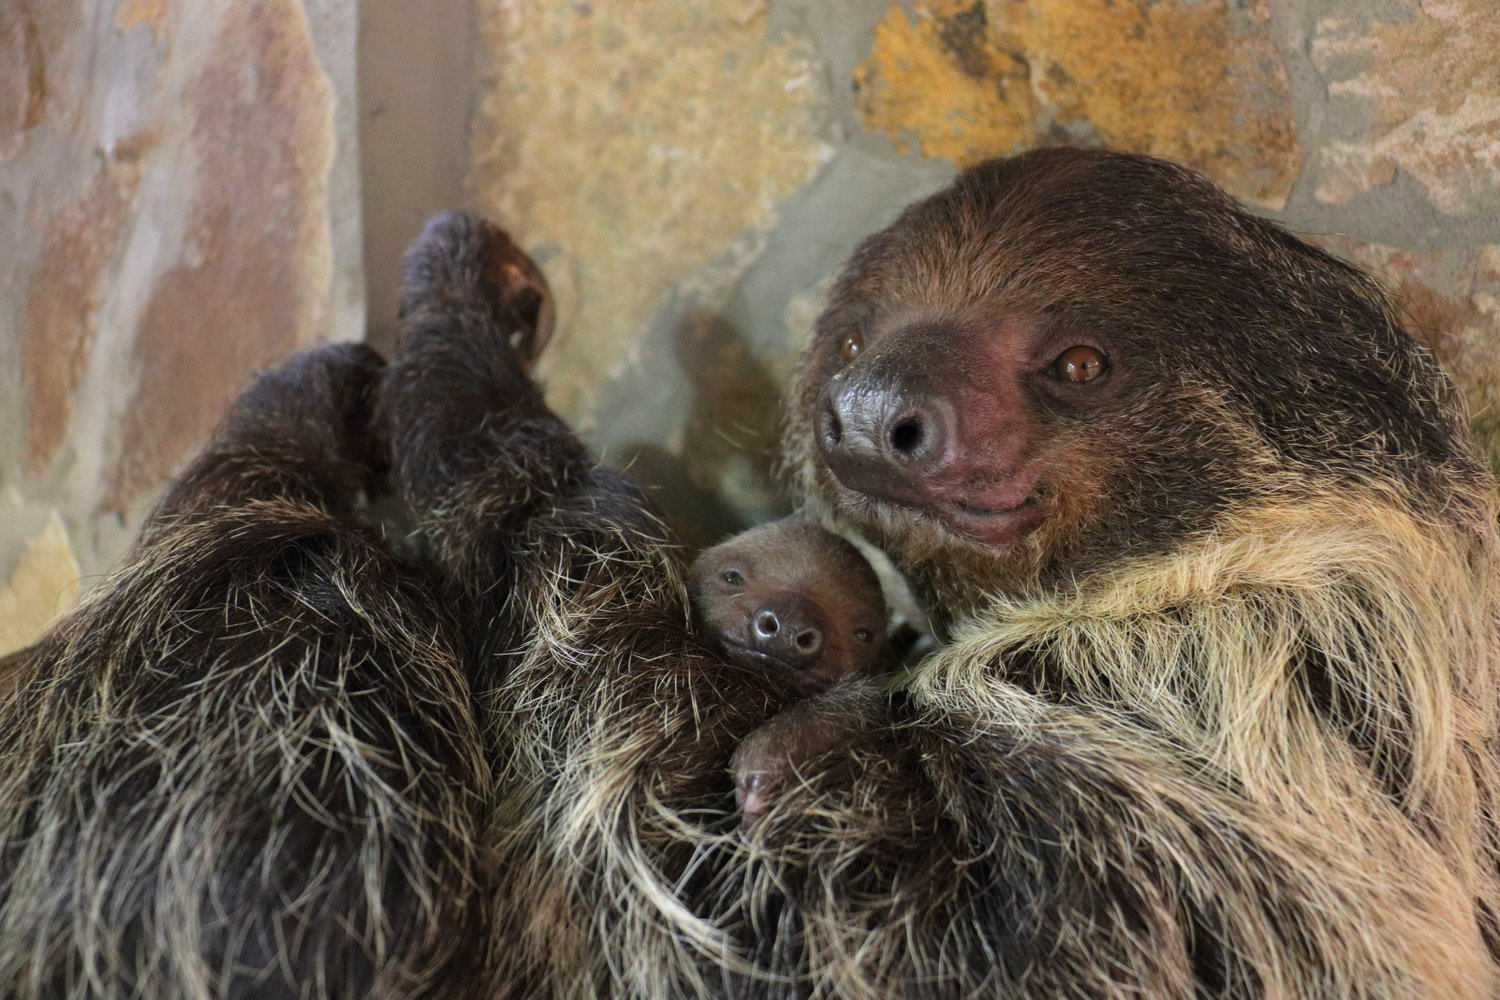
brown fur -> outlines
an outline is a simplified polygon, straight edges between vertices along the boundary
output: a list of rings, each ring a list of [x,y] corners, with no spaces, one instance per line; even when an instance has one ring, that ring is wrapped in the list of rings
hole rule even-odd
[[[811,692],[855,673],[872,673],[886,666],[893,655],[888,639],[886,606],[878,577],[872,567],[852,544],[825,529],[797,518],[788,518],[746,530],[700,553],[689,572],[696,619],[723,654],[791,673]],[[818,634],[817,652],[806,662],[784,665],[768,657],[744,653],[756,614],[766,608],[781,610],[783,605]],[[731,583],[724,576],[735,573]]]
[[[0,991],[12,996],[411,995],[845,997],[1453,997],[1495,993],[1497,557],[1493,485],[1471,454],[1450,387],[1365,277],[1239,209],[1200,177],[1148,158],[1059,150],[979,166],[863,245],[836,286],[803,367],[788,450],[813,508],[879,541],[913,578],[950,640],[900,684],[849,698],[837,760],[816,759],[748,836],[738,829],[726,768],[733,747],[793,699],[780,684],[715,658],[691,629],[681,559],[634,487],[595,466],[543,403],[509,344],[529,322],[494,266],[516,252],[496,231],[461,216],[431,226],[411,257],[403,346],[380,385],[393,484],[412,509],[417,561],[403,564],[350,516],[351,498],[379,469],[360,429],[368,362],[313,355],[268,382],[173,490],[129,565],[29,654],[31,674],[0,712]],[[810,438],[815,406],[851,322],[863,324],[871,354],[913,349],[907,321],[923,315],[928,345],[960,315],[975,376],[952,379],[960,398],[984,401],[984,379],[1015,376],[996,356],[1064,320],[1129,360],[1116,391],[1091,408],[1033,404],[1019,382],[999,385],[1035,450],[1043,523],[1014,544],[988,547],[955,533],[942,518],[841,494]],[[353,369],[338,392],[308,392],[326,372]]]
[[[864,706],[869,685],[859,681],[895,667],[897,657],[887,633],[886,604],[874,569],[850,542],[799,518],[787,518],[745,530],[699,554],[691,569],[694,612],[700,626],[726,657],[790,677],[791,686],[812,696],[785,710],[740,742],[730,762],[737,802],[747,826],[757,821],[805,765],[845,741],[846,703],[851,697]],[[818,631],[817,652],[790,666],[753,648],[757,615],[773,608],[787,626],[787,611],[800,624]]]
[[[455,996],[484,962],[483,903],[490,897],[480,835],[489,778],[468,678],[430,592],[349,516],[359,494],[376,473],[363,417],[381,362],[363,347],[340,345],[301,355],[263,378],[240,400],[215,439],[163,497],[130,558],[25,655],[25,677],[0,716],[0,994],[8,997]]]
[[[1240,209],[1197,175],[1148,158],[1059,150],[980,166],[861,247],[836,286],[801,371],[789,441],[792,466],[816,512],[883,545],[923,593],[950,640],[892,691],[850,696],[837,755],[817,758],[744,840],[727,834],[715,809],[674,802],[667,788],[720,753],[717,744],[662,762],[656,726],[714,703],[671,686],[635,702],[613,678],[598,678],[593,729],[551,743],[570,764],[535,771],[535,801],[552,820],[518,827],[501,845],[519,857],[514,903],[538,931],[525,941],[531,989],[551,995],[1266,997],[1440,997],[1494,994],[1497,557],[1493,484],[1472,456],[1451,387],[1366,277]],[[953,392],[983,406],[987,378],[1018,378],[1016,344],[1045,345],[1055,326],[1104,343],[1129,375],[1087,408],[1035,403],[1032,389],[1004,387],[1040,475],[1041,525],[1011,545],[985,545],[954,532],[940,517],[848,494],[823,467],[811,433],[820,397],[851,327],[867,337],[860,365],[890,352],[954,352]],[[555,688],[524,703],[559,713],[579,695]],[[962,352],[940,337],[961,328]],[[607,751],[629,732],[630,754]]]

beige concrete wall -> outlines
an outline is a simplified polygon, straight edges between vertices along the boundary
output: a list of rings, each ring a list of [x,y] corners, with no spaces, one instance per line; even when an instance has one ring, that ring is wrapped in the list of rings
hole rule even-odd
[[[646,480],[693,540],[703,540],[781,508],[773,473],[776,397],[816,310],[822,284],[861,237],[970,162],[1058,139],[1144,150],[1189,161],[1265,212],[1374,270],[1405,297],[1417,326],[1460,377],[1490,452],[1500,456],[1500,9],[1490,0],[432,0],[362,0],[332,0],[8,0],[0,3],[0,622],[0,651],[116,557],[143,510],[251,370],[301,345],[363,333],[368,269],[372,339],[385,343],[400,251],[426,213],[458,202],[482,208],[510,228],[541,261],[559,297],[561,331],[542,368],[550,399],[610,461]]]

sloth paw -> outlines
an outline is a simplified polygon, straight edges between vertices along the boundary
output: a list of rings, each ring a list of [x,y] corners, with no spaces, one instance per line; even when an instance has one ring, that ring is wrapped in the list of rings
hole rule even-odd
[[[779,790],[778,785],[773,774],[760,770],[736,774],[736,806],[742,816],[742,825],[746,828],[751,828],[768,812]]]
[[[476,308],[486,317],[485,326],[503,340],[503,347],[528,374],[551,337],[554,326],[553,300],[544,276],[531,258],[500,228],[473,213],[453,211],[432,217],[407,254],[401,309],[403,321],[418,321],[425,312],[444,316]]]
[[[815,697],[793,705],[757,728],[742,741],[731,759],[731,771],[734,783],[736,806],[742,815],[742,825],[748,829],[753,827],[789,792],[798,787],[806,776],[825,771],[835,762],[830,753],[848,742],[857,728],[847,720],[829,712]]]

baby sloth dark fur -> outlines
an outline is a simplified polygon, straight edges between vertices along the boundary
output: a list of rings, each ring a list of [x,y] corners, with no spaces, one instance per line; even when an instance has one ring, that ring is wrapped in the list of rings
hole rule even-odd
[[[877,573],[856,547],[834,533],[797,517],[754,527],[702,552],[691,568],[693,606],[700,627],[725,656],[748,667],[770,670],[807,697],[786,709],[746,738],[736,749],[731,764],[737,803],[748,826],[760,818],[802,767],[841,742],[843,709],[860,682],[894,666],[897,658],[888,636],[886,604]]]

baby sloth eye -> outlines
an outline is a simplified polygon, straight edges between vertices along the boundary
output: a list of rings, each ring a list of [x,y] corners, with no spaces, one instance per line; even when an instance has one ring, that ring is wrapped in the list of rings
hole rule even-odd
[[[871,630],[863,628],[859,628],[854,631],[855,638],[862,642],[872,642],[874,637]]]
[[[1080,345],[1071,348],[1061,354],[1053,363],[1052,374],[1061,381],[1080,383],[1094,380],[1105,374],[1108,369],[1108,362],[1102,353],[1091,347]]]
[[[864,337],[859,331],[853,331],[844,338],[841,345],[841,358],[846,365],[852,363],[862,351],[865,345]]]
[[[723,573],[722,577],[725,583],[734,586],[739,586],[744,584],[744,578],[741,572],[736,569],[728,569]]]

